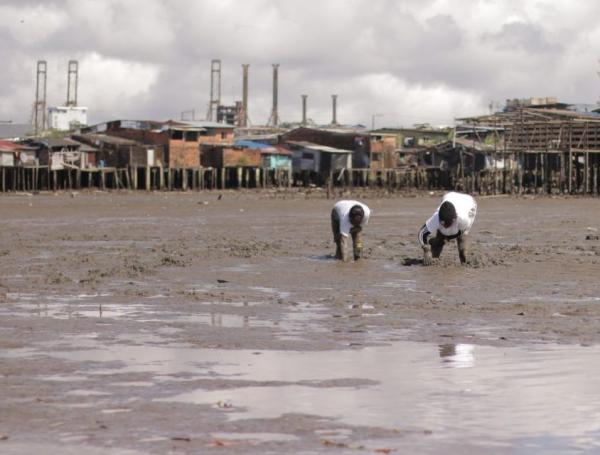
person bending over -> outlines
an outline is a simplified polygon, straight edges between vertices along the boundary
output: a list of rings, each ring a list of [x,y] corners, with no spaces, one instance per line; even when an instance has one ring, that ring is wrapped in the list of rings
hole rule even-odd
[[[352,239],[354,260],[359,260],[361,256],[363,247],[362,236],[362,228],[368,223],[370,215],[370,210],[365,204],[352,200],[341,200],[334,205],[331,214],[331,225],[336,249],[335,258],[347,262],[349,259],[349,251],[350,236]]]
[[[449,192],[443,196],[441,204],[431,217],[425,223],[419,232],[419,242],[423,250],[423,264],[427,266],[431,265],[434,258],[439,258],[446,242],[456,238],[461,265],[466,263],[467,247],[467,237],[475,219],[477,208],[476,202],[472,196],[456,192]]]

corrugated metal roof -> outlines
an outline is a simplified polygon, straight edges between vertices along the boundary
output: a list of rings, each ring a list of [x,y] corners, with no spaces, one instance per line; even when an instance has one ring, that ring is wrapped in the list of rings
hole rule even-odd
[[[49,148],[70,147],[77,147],[80,145],[79,143],[67,138],[47,138],[34,138],[32,142],[37,143]]]
[[[164,123],[162,128],[165,129],[175,128],[178,129],[208,129],[213,128],[228,129],[232,129],[236,128],[232,125],[222,123],[207,121],[175,121],[171,120]]]
[[[5,152],[13,152],[17,150],[18,146],[19,145],[13,142],[4,140],[0,140],[0,151]]]
[[[84,152],[97,152],[100,150],[99,149],[87,143],[75,140],[80,146],[79,151]]]
[[[300,146],[309,150],[319,151],[327,153],[337,153],[339,154],[350,153],[350,154],[355,153],[351,150],[341,149],[322,145],[316,144],[310,142],[304,141],[286,141],[287,143],[295,145]]]
[[[17,142],[10,141],[6,140],[0,140],[0,150],[3,151],[34,151],[38,149],[36,147],[32,147],[28,145]]]
[[[139,144],[136,141],[124,138],[104,134],[90,133],[78,135],[73,135],[73,139],[98,146],[102,143],[110,144],[115,145],[135,145]]]

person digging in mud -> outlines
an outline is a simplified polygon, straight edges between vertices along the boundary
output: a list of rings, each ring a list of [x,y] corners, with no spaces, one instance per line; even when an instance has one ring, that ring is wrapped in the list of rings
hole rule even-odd
[[[423,265],[428,266],[432,264],[434,258],[439,258],[446,242],[456,238],[461,265],[466,263],[467,247],[467,237],[475,219],[477,208],[476,202],[472,196],[456,192],[450,192],[445,194],[439,207],[423,226],[419,232],[419,242],[423,250]]]
[[[353,244],[353,256],[355,261],[360,259],[362,252],[363,245],[362,238],[362,228],[368,223],[370,215],[370,210],[366,205],[354,200],[341,200],[336,203],[333,208],[331,214],[331,224],[334,240],[336,247],[335,258],[347,262],[349,259],[349,245],[351,236]]]

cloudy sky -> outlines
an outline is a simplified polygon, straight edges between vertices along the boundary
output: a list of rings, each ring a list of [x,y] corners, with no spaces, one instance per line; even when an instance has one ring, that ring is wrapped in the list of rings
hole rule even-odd
[[[409,126],[415,123],[451,124],[456,117],[488,113],[490,102],[503,103],[509,97],[554,96],[569,103],[596,103],[600,97],[599,62],[600,48],[600,3],[593,0],[117,0],[0,0],[0,120],[29,121],[35,96],[36,61],[48,61],[48,105],[65,104],[68,60],[79,60],[79,105],[88,106],[90,124],[110,119],[157,119],[180,118],[181,112],[195,109],[197,118],[205,117],[210,94],[210,59],[222,60],[222,104],[232,104],[241,98],[242,63],[249,63],[249,115],[252,125],[266,124],[271,110],[272,63],[279,63],[279,107],[281,121],[301,120],[301,94],[308,94],[308,117],[321,124],[331,121],[331,94],[338,94],[338,122],[382,126]]]

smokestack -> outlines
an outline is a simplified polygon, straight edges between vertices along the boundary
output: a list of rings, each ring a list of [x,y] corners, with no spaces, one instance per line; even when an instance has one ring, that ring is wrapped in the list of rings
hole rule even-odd
[[[278,70],[279,64],[273,64],[273,103],[271,116],[268,123],[270,126],[277,127],[279,123],[278,108]]]
[[[78,75],[78,61],[74,60],[70,60],[68,63],[68,70],[67,93],[67,97],[66,106],[77,106]]]
[[[242,108],[240,126],[244,127],[248,127],[248,72],[249,64],[242,64],[243,72],[243,87]]]
[[[211,77],[210,100],[207,115],[207,120],[211,121],[214,120],[216,121],[217,113],[218,106],[220,105],[221,95],[221,60],[215,59],[211,61]]]
[[[331,95],[332,99],[332,125],[337,125],[337,95],[333,94],[335,95]]]
[[[36,98],[34,106],[34,130],[36,135],[42,132],[46,127],[46,97],[47,75],[47,62],[43,60],[37,61],[36,90]]]
[[[307,95],[301,95],[302,99],[302,126],[306,126],[307,124]]]

